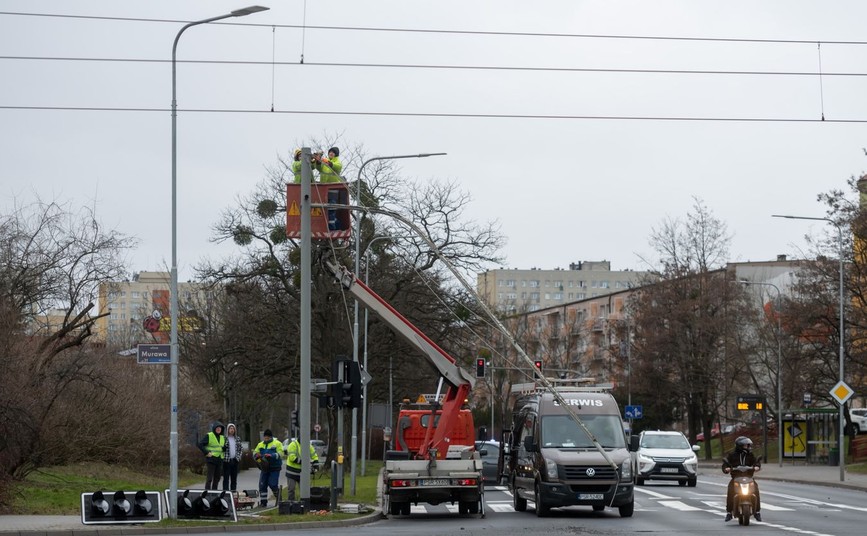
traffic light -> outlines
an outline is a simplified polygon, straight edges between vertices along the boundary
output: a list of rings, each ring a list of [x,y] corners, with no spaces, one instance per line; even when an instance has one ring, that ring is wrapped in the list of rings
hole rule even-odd
[[[541,377],[542,364],[542,360],[535,360],[534,363],[534,378],[537,379]]]
[[[204,490],[193,490],[178,491],[177,508],[177,519],[182,520],[197,519],[227,521],[237,522],[237,516],[233,497],[230,491]],[[166,501],[168,504],[169,490],[166,490]]]
[[[476,378],[485,378],[485,369],[486,363],[485,359],[480,357],[476,361]]]
[[[342,408],[360,408],[362,405],[362,378],[361,369],[359,363],[351,360],[339,358],[333,362],[332,373],[332,381],[335,382],[332,386],[332,397],[336,406]]]
[[[128,493],[123,491],[108,492],[100,491],[81,494],[82,516],[82,524],[114,524],[160,522],[162,512],[159,492],[151,492],[140,490],[134,493],[129,492],[132,502],[128,497]]]
[[[300,428],[299,421],[299,416],[298,411],[297,409],[293,409],[291,413],[291,423],[292,427],[296,429]]]

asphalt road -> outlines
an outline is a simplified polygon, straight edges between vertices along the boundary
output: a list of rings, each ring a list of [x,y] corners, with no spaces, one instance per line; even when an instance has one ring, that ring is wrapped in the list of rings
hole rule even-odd
[[[867,518],[867,495],[864,491],[784,482],[760,481],[763,503],[763,523],[754,522],[748,527],[740,527],[736,520],[724,524],[725,489],[728,477],[709,475],[700,478],[696,488],[680,487],[675,484],[650,482],[636,489],[636,508],[633,518],[621,518],[614,508],[595,514],[589,507],[555,508],[549,518],[536,518],[532,502],[526,512],[515,512],[512,507],[512,497],[505,487],[490,487],[486,493],[488,511],[484,520],[478,516],[458,516],[456,505],[413,505],[410,516],[395,516],[362,526],[341,528],[292,531],[292,535],[352,534],[356,536],[404,535],[425,536],[459,534],[463,536],[584,534],[597,535],[671,534],[680,535],[729,535],[746,531],[751,534],[829,536],[864,535]]]

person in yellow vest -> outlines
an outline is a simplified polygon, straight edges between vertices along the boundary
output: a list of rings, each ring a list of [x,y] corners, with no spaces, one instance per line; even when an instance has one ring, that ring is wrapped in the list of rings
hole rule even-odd
[[[266,429],[263,433],[263,440],[255,447],[253,456],[259,466],[260,472],[259,484],[260,502],[260,506],[264,507],[267,506],[268,491],[269,487],[276,498],[278,493],[279,475],[284,454],[282,443],[274,438],[270,429]]]
[[[342,163],[339,158],[339,148],[333,147],[328,150],[327,157],[322,156],[321,152],[314,155],[313,168],[319,171],[319,183],[336,183],[343,182],[340,175],[342,170]]]
[[[199,443],[200,450],[205,454],[207,470],[205,489],[212,490],[216,490],[222,474],[223,452],[226,440],[222,423],[216,421],[212,427],[212,431],[207,434]]]
[[[294,176],[294,183],[300,184],[301,180],[302,166],[301,158],[302,150],[300,149],[295,149],[294,154],[294,160],[291,166],[291,170]]]
[[[288,500],[295,500],[295,489],[300,480],[302,465],[302,451],[300,441],[294,437],[287,447],[286,452],[286,456],[287,496]],[[311,467],[315,468],[319,462],[318,456],[314,447],[310,444],[309,458],[311,462]]]

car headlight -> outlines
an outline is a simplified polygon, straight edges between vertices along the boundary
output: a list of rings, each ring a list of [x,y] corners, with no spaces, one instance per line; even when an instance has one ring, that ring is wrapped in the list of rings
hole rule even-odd
[[[641,453],[638,454],[638,459],[639,463],[645,464],[652,463],[654,462],[652,458]]]
[[[621,480],[632,480],[632,460],[627,458],[621,465]]]
[[[546,469],[546,475],[548,479],[552,480],[556,480],[558,477],[558,468],[556,462],[549,459],[545,459]]]

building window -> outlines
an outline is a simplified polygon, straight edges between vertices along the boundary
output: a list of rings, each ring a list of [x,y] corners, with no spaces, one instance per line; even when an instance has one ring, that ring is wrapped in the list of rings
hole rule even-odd
[[[582,280],[580,281],[578,281],[578,287],[581,288],[586,288],[586,282]]]
[[[538,311],[540,307],[539,305],[530,305],[529,307],[529,311],[532,312]]]
[[[549,300],[551,299],[550,295],[551,297],[550,293],[545,293],[545,300]]]
[[[605,280],[607,281],[600,281],[600,288],[609,288],[609,281]]]
[[[512,288],[516,287],[516,281],[514,280],[507,280],[506,282],[506,286]]]
[[[517,297],[516,293],[508,293],[507,295],[507,299],[510,300],[515,300]]]
[[[591,288],[597,288],[597,282],[596,280],[592,280],[591,283]]]
[[[553,299],[556,300],[562,300],[563,298],[563,293],[559,292],[553,294]]]
[[[140,292],[138,291],[132,291],[131,293],[131,297],[136,299],[140,298]]]
[[[540,293],[536,292],[534,292],[530,294],[530,296],[531,300],[538,301],[540,297]]]
[[[538,280],[530,280],[529,282],[529,286],[532,288],[539,288],[540,286],[540,281]]]
[[[554,287],[557,288],[563,288],[563,284],[562,281],[554,281]]]
[[[582,300],[582,299],[586,299],[586,293],[578,293],[576,297],[577,299]]]

